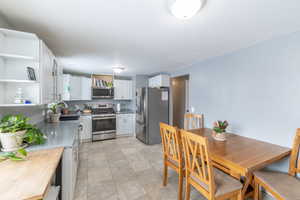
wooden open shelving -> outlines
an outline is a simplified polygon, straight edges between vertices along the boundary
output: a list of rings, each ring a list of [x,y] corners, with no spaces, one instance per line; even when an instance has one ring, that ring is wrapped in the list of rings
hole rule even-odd
[[[113,87],[113,75],[96,75],[94,74],[91,76],[92,80],[92,88],[109,88]],[[107,82],[112,86],[110,87],[101,87],[97,86],[96,82],[98,81],[103,81]]]

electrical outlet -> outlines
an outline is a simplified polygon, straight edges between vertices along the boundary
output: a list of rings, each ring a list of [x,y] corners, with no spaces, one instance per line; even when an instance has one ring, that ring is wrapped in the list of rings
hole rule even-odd
[[[190,109],[191,113],[193,113],[195,112],[195,109],[192,105],[191,107],[191,111]]]

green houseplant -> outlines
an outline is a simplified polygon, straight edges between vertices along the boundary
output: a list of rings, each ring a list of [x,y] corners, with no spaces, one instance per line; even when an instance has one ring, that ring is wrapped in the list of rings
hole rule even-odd
[[[53,102],[55,103],[48,104],[49,111],[50,111],[49,115],[50,119],[48,120],[52,123],[57,123],[59,122],[60,114],[61,116],[60,109],[64,107],[64,104],[62,103]]]
[[[0,122],[0,141],[2,145],[3,149],[3,151],[14,151],[18,150],[22,146],[24,142],[28,144],[41,144],[45,142],[45,137],[43,133],[35,126],[29,123],[28,124],[29,118],[26,117],[22,115],[7,115],[2,118]]]
[[[226,139],[226,129],[228,126],[229,125],[227,121],[223,121],[217,120],[219,121],[214,122],[213,127],[213,135],[214,139],[221,141],[225,141]]]

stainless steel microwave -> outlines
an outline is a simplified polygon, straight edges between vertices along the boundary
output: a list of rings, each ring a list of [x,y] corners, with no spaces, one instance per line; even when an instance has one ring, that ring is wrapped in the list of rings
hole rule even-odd
[[[92,98],[95,99],[112,99],[114,96],[114,89],[112,88],[92,88]]]

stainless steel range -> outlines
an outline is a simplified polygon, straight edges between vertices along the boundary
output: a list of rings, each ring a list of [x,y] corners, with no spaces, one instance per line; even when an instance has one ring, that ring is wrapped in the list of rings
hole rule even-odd
[[[116,115],[114,111],[113,106],[112,104],[105,104],[101,105],[97,105],[97,107],[93,107],[92,110],[92,141],[96,141],[110,139],[115,139],[116,137]]]

